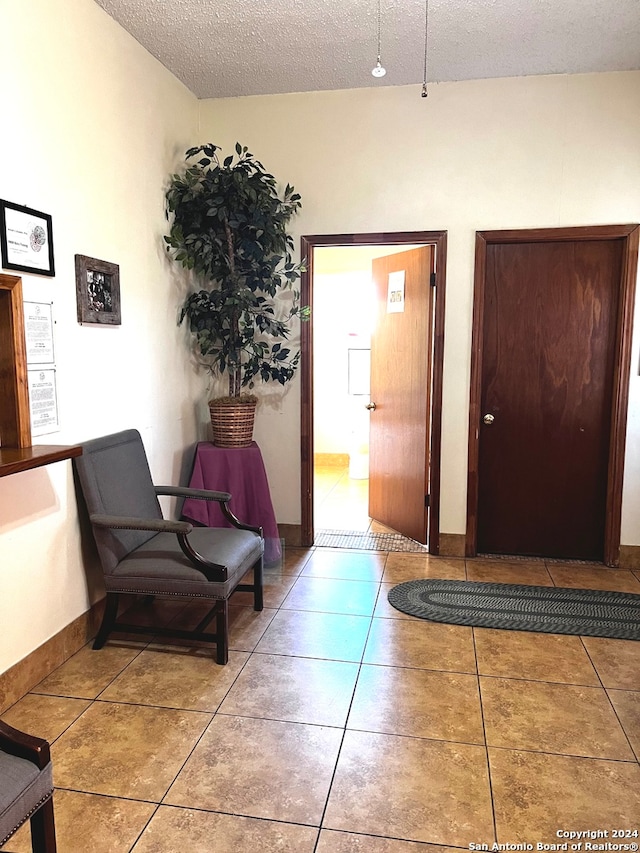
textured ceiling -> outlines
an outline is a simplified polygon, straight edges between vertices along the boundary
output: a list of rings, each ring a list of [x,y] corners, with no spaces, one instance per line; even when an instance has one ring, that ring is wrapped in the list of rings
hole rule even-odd
[[[95,0],[199,98],[210,98],[321,90],[414,84],[423,82],[425,0],[381,0],[381,58],[388,74],[379,80],[370,76],[377,54],[377,0],[156,0]],[[640,69],[640,0],[429,0],[428,79],[432,82],[531,75],[617,71]]]

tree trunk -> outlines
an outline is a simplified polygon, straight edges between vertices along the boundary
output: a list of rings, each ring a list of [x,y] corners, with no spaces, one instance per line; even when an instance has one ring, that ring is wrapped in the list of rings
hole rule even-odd
[[[232,348],[232,363],[228,365],[229,377],[229,397],[236,397],[240,395],[241,383],[241,350],[239,344],[240,337],[239,328],[239,315],[237,311],[234,311],[231,320],[230,331],[233,343]],[[232,289],[236,289],[237,285],[235,270],[235,263],[233,234],[225,216],[224,225],[226,235],[230,277]]]

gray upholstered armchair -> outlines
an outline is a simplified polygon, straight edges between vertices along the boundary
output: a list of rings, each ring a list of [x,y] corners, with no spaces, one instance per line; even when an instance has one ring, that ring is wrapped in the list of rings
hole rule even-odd
[[[234,590],[253,591],[255,611],[263,608],[262,577],[263,538],[261,529],[243,524],[230,512],[228,505],[231,496],[227,493],[168,486],[154,486],[140,434],[135,430],[128,430],[83,443],[83,455],[73,460],[86,504],[103,570],[107,597],[104,618],[93,647],[100,649],[113,629],[133,633],[150,633],[217,643],[217,662],[224,665],[228,659],[228,601]],[[146,596],[210,600],[213,607],[193,631],[135,625],[117,620],[120,594],[142,594]],[[158,494],[218,501],[232,528],[195,528],[188,522],[164,520],[158,500]],[[249,570],[253,570],[253,583],[240,583]],[[204,631],[215,616],[216,633]]]
[[[53,791],[52,770],[49,745],[46,740],[28,735],[0,721],[0,848],[4,845],[23,823],[30,819],[33,853],[57,853],[52,795]]]

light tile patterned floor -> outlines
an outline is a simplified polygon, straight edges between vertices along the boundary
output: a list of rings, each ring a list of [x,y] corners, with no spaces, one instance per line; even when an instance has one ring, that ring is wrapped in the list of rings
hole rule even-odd
[[[407,553],[288,549],[283,568],[266,571],[267,608],[256,615],[242,593],[234,601],[229,665],[217,667],[209,649],[113,639],[101,651],[81,650],[2,716],[10,723],[52,741],[59,853],[433,853],[469,849],[469,844],[557,844],[557,831],[640,829],[640,642],[514,632],[427,623],[393,610],[385,594],[398,581],[424,576],[557,584],[573,578],[552,563],[451,560]],[[193,624],[200,618],[200,606],[157,601],[137,609],[137,619]],[[621,570],[576,568],[577,577],[606,586],[640,587],[637,576]],[[31,848],[26,826],[5,845],[2,852],[25,853]]]
[[[348,532],[355,534],[363,534],[371,530],[372,521],[368,514],[368,495],[369,483],[368,479],[354,479],[349,477],[348,467],[315,465],[314,470],[314,522],[317,531]],[[323,541],[323,545],[329,545]]]

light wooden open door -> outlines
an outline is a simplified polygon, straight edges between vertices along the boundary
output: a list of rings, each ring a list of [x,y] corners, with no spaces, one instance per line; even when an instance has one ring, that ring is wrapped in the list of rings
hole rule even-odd
[[[427,543],[429,478],[429,456],[434,289],[431,285],[434,271],[434,246],[426,246],[373,260],[372,273],[377,295],[376,325],[371,348],[371,393],[369,499],[369,515],[377,521],[423,544]]]

